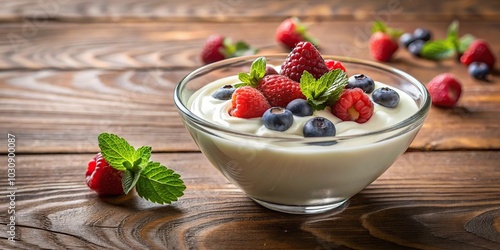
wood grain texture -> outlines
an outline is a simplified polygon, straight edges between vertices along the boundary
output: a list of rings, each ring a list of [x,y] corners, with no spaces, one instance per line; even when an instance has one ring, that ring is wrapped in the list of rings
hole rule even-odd
[[[140,1],[126,0],[92,1],[78,0],[74,1],[62,0],[48,0],[44,1],[30,0],[11,0],[2,2],[3,7],[0,11],[0,21],[15,21],[19,22],[26,19],[41,20],[47,19],[68,22],[117,22],[158,21],[174,21],[197,20],[216,22],[231,20],[233,22],[239,22],[258,19],[269,20],[277,20],[293,15],[313,19],[356,20],[369,20],[374,18],[385,18],[390,15],[390,19],[412,21],[431,20],[435,21],[444,18],[458,18],[464,20],[499,20],[500,6],[499,1],[473,0],[445,0],[437,1],[427,0],[423,1],[409,0],[368,1],[358,0],[344,1],[340,0],[326,1],[274,1],[256,0],[252,1],[236,0],[197,0],[171,1],[151,0]]]
[[[274,32],[280,21],[263,22],[259,21],[241,23],[192,23],[188,22],[178,23],[93,23],[83,24],[49,22],[45,24],[31,27],[21,23],[0,24],[0,70],[31,69],[60,69],[64,70],[89,69],[174,69],[194,68],[201,66],[200,51],[205,40],[212,34],[222,34],[237,40],[242,40],[259,49],[261,54],[270,53],[285,53],[289,52],[274,41]],[[318,20],[306,22],[312,35],[319,40],[321,52],[326,55],[337,55],[372,60],[368,48],[368,41],[371,33],[370,28],[373,20],[351,22]],[[425,79],[435,74],[455,68],[460,72],[464,70],[453,61],[438,63],[415,59],[406,51],[402,49],[395,56],[391,64],[413,73]],[[493,22],[462,22],[460,26],[460,34],[470,33],[489,42],[495,55],[500,56],[500,43],[498,37],[500,26]],[[444,39],[448,25],[453,19],[444,18],[439,21],[414,23],[393,22],[389,25],[411,32],[418,27],[428,27],[433,32],[435,39]]]
[[[115,133],[127,139],[135,146],[149,145],[158,152],[197,151],[198,149],[184,127],[173,101],[173,93],[176,83],[189,72],[185,70],[165,71],[159,70],[117,71],[96,70],[64,71],[43,70],[34,72],[16,71],[0,72],[0,134],[10,132],[18,137],[18,152],[29,153],[54,153],[61,152],[70,153],[97,152],[97,134],[104,132]],[[498,81],[487,83],[472,80],[466,73],[454,68],[453,71],[463,78],[464,92],[458,108],[445,110],[432,107],[425,124],[410,147],[410,150],[449,150],[462,149],[483,150],[500,149],[500,86]]]
[[[265,209],[253,202],[234,186],[227,181],[198,153],[164,154],[154,154],[153,159],[164,163],[181,174],[187,186],[185,194],[179,201],[167,206],[156,205],[142,200],[135,194],[114,198],[98,198],[84,183],[85,164],[93,156],[88,154],[38,155],[19,155],[16,176],[16,203],[17,241],[13,243],[7,241],[5,229],[0,231],[2,246],[12,249],[58,249],[63,248],[112,249],[352,249],[498,249],[500,245],[500,173],[499,169],[500,151],[464,152],[407,152],[383,175],[360,193],[352,198],[347,208],[341,214],[329,213],[307,216],[288,215]],[[6,203],[6,182],[0,182],[0,203]],[[3,211],[0,215],[1,224],[6,225],[8,219]],[[5,162],[5,156],[1,156],[0,161]]]

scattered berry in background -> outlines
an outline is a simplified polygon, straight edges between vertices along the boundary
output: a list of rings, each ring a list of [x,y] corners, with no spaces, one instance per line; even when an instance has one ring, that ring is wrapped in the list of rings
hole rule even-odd
[[[444,108],[451,108],[455,106],[460,98],[462,90],[461,84],[452,73],[444,73],[438,75],[431,80],[427,85],[431,98],[433,105]]]
[[[399,46],[398,44],[398,40],[402,33],[400,30],[394,29],[388,27],[382,22],[376,21],[372,26],[372,34],[369,40],[369,46],[370,52],[373,58],[378,61],[385,62],[389,61],[392,57],[394,53],[398,50]]]
[[[480,80],[484,80],[486,81],[490,72],[489,66],[486,63],[482,62],[472,62],[468,67],[468,73],[473,77]]]
[[[474,62],[483,62],[487,64],[490,69],[494,68],[495,61],[495,57],[490,48],[490,47],[486,41],[479,39],[477,39],[470,45],[460,58],[461,63],[467,66]]]
[[[201,50],[201,58],[203,63],[207,64],[233,57],[241,56],[246,55],[252,55],[256,53],[257,49],[251,47],[243,41],[238,41],[234,43],[231,38],[222,36],[217,34],[218,35],[213,35],[207,38]]]
[[[308,41],[309,42],[316,46],[318,45],[317,41],[312,37],[308,35],[307,28],[306,26],[302,24],[300,20],[296,17],[290,17],[281,22],[277,28],[275,34],[275,38],[278,44],[280,44],[291,50],[300,42]]]

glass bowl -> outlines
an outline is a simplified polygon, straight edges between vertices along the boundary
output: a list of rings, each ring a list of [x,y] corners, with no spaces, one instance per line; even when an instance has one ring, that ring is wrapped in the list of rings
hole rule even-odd
[[[273,210],[295,214],[309,214],[341,209],[347,200],[362,190],[385,172],[408,147],[422,126],[430,108],[431,103],[428,91],[417,79],[402,71],[386,65],[347,57],[323,56],[324,59],[332,59],[341,61],[347,70],[348,75],[362,73],[377,81],[387,84],[408,94],[418,107],[417,111],[400,122],[375,131],[365,132],[360,134],[313,138],[278,136],[258,136],[252,133],[242,132],[245,120],[241,119],[240,124],[233,124],[229,126],[221,126],[200,117],[191,110],[192,97],[194,93],[209,83],[224,78],[234,76],[241,72],[249,72],[251,63],[259,56],[265,56],[268,64],[279,66],[285,59],[287,54],[247,56],[229,59],[210,64],[197,69],[185,76],[175,88],[174,101],[185,126],[203,154],[230,182],[237,186],[249,197],[263,206]]]

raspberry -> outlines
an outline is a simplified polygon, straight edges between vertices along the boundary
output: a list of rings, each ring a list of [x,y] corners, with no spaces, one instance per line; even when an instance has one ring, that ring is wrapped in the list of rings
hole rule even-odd
[[[325,60],[325,63],[327,67],[329,70],[340,69],[345,72],[346,72],[346,70],[342,63],[340,61],[328,59],[329,60]]]
[[[364,123],[368,121],[371,117],[373,113],[374,106],[370,99],[370,97],[364,93],[362,89],[356,88],[352,89],[344,89],[344,90],[337,102],[334,103],[332,107],[332,113],[339,118],[344,121],[354,121],[358,123]]]
[[[256,89],[252,87],[248,86],[242,86],[244,87],[237,88],[233,94],[232,99],[232,106],[229,112],[231,116],[242,118],[250,118],[261,117],[267,109],[272,108],[264,96]]]
[[[117,170],[111,167],[99,152],[95,157],[88,162],[88,167],[86,173],[86,183],[91,189],[95,191],[100,195],[116,195],[125,194],[122,186],[122,171]]]
[[[309,42],[299,42],[296,46],[289,54],[285,61],[281,66],[281,74],[285,75],[294,81],[299,82],[303,72],[307,71],[313,75],[318,80],[321,76],[329,71],[326,65],[324,60],[314,45]]]
[[[283,75],[268,75],[259,81],[257,88],[264,96],[272,107],[286,107],[288,103],[295,99],[306,99],[306,97],[302,94],[299,83],[296,82]]]
[[[478,39],[473,42],[460,58],[461,63],[468,66],[469,65],[474,62],[482,62],[486,63],[489,67],[490,69],[494,69],[495,59],[494,55],[492,52],[488,44],[483,40]]]
[[[462,89],[460,82],[455,78],[455,76],[449,73],[443,73],[433,78],[427,85],[431,98],[433,104],[439,107],[448,108],[454,107],[458,101],[461,95]]]

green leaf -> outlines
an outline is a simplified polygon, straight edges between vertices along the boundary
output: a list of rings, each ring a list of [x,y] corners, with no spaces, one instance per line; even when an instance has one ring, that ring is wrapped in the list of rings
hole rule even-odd
[[[150,162],[142,171],[136,185],[136,189],[139,196],[149,201],[161,204],[168,204],[176,200],[184,194],[183,192],[186,187],[180,177],[180,175],[169,169],[157,162]]]
[[[265,57],[260,57],[258,58],[252,62],[250,69],[250,73],[244,73],[246,72],[240,73],[239,72],[238,77],[241,82],[244,83],[243,85],[239,84],[235,85],[235,88],[243,86],[247,86],[256,87],[261,79],[265,76],[266,70],[266,61]]]
[[[139,148],[138,148],[135,153],[136,161],[134,161],[134,166],[138,166],[141,168],[142,168],[146,167],[148,163],[152,152],[152,148],[149,146],[143,146]]]
[[[458,39],[459,22],[456,20],[454,20],[449,26],[447,32],[447,37],[446,39],[451,45],[455,51],[456,52],[460,51],[459,50],[459,37]]]
[[[128,194],[133,188],[136,184],[139,179],[140,175],[141,175],[141,171],[136,172],[128,170],[127,170],[123,172],[122,177],[122,186],[125,194]]]
[[[387,29],[387,27],[384,22],[380,21],[377,21],[373,22],[371,29],[372,33],[381,32],[386,33]]]
[[[465,34],[467,35],[462,36],[459,41],[458,51],[459,53],[460,54],[464,53],[468,48],[472,42],[476,40],[476,39],[477,38],[470,34]]]
[[[347,84],[347,75],[343,71],[339,69],[335,69],[325,74],[317,80],[308,71],[304,71],[300,80],[300,87],[302,92],[306,98],[308,102],[314,110],[321,110],[330,105],[334,103],[339,97],[343,90]]]
[[[423,47],[420,53],[420,55],[424,58],[435,60],[440,60],[448,58],[452,56],[456,53],[455,47],[452,42],[451,42],[447,39],[445,40],[438,40],[430,42],[426,42]]]
[[[101,133],[98,137],[98,143],[102,154],[106,161],[114,168],[118,170],[124,171],[128,169],[124,166],[124,162],[134,163],[137,159],[135,149],[124,139],[117,136],[117,135],[105,133]]]

